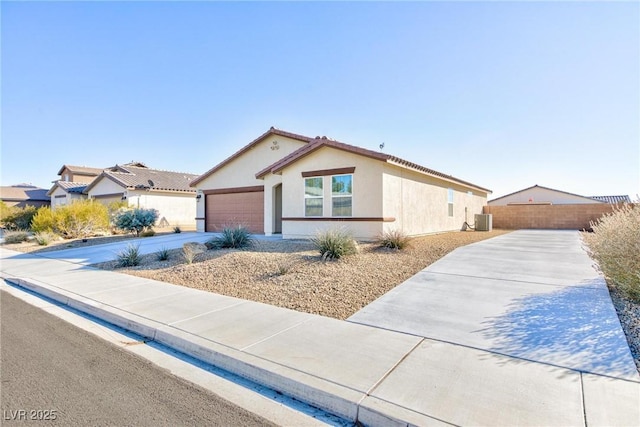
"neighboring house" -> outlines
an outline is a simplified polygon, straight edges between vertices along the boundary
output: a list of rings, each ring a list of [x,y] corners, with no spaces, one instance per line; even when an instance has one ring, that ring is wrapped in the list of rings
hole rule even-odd
[[[144,208],[152,208],[158,210],[160,214],[157,226],[166,226],[195,227],[196,207],[196,190],[190,187],[190,183],[198,176],[193,174],[152,169],[141,163],[130,163],[123,165],[118,165],[104,170],[83,190],[84,194],[105,204],[127,200],[129,206]]]
[[[51,207],[54,209],[60,206],[69,204],[76,200],[86,199],[87,197],[83,192],[87,185],[93,181],[104,169],[81,166],[63,165],[58,172],[60,179],[53,182],[53,187],[46,193],[51,199]]]
[[[346,225],[355,238],[371,239],[388,230],[399,230],[411,236],[447,231],[460,230],[465,221],[473,222],[475,214],[481,214],[490,190],[462,180],[390,155],[361,148],[322,137],[312,138],[272,128],[192,182],[191,186],[197,188],[197,231],[218,231],[225,225],[245,224],[253,233],[267,234],[282,233],[283,238],[311,237],[317,230]]]
[[[38,208],[44,206],[49,206],[51,202],[50,198],[47,194],[47,190],[28,184],[19,184],[17,185],[0,187],[0,200],[8,206],[14,206],[22,208],[28,206],[32,206]]]
[[[603,202],[611,204],[626,203],[631,203],[631,198],[627,195],[619,195],[617,196],[591,196],[592,199]]]
[[[585,204],[602,203],[604,202],[593,198],[583,196],[554,189],[537,185],[534,186],[491,200],[486,204],[489,206],[503,206],[510,205],[533,204],[559,205],[576,204]]]
[[[102,168],[97,168],[82,166],[63,165],[57,174],[61,177],[60,180],[66,182],[83,183],[87,184],[92,182],[104,169]]]
[[[86,195],[82,194],[87,185],[88,184],[60,181],[56,181],[51,189],[47,193],[51,198],[51,205],[52,209],[72,203],[73,201],[86,199]]]

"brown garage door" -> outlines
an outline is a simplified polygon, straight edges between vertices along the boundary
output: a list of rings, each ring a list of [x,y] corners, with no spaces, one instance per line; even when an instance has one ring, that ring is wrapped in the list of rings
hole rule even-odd
[[[264,191],[254,191],[245,192],[234,192],[219,194],[206,194],[206,231],[219,231],[225,226],[229,225],[234,226],[241,225],[247,227],[251,233],[264,233]]]

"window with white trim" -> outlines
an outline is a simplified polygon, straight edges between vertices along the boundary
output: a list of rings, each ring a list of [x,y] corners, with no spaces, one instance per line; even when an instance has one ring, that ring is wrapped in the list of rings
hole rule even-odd
[[[454,191],[451,187],[448,190],[448,216],[453,218],[454,214],[453,204],[454,202]]]
[[[332,217],[345,217],[352,216],[352,205],[353,175],[349,174],[350,175],[340,175],[332,176]]]
[[[323,178],[321,177],[305,178],[305,216],[312,217],[316,216],[321,217],[323,214]]]

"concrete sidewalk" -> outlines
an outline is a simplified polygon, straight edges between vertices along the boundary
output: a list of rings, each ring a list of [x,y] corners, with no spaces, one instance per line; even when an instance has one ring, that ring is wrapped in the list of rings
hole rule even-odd
[[[602,351],[613,351],[619,363],[610,371],[580,368],[533,358],[514,357],[506,352],[464,343],[462,338],[425,337],[412,331],[407,333],[307,314],[131,276],[97,270],[78,264],[0,250],[2,276],[7,280],[103,319],[335,414],[368,425],[586,425],[640,425],[640,379],[625,367],[633,363],[627,346],[626,361],[622,351],[606,345]],[[587,271],[577,270],[569,281],[587,284],[579,289],[600,289],[593,276],[577,277]],[[566,242],[572,235],[555,235],[548,244],[560,252],[573,245]],[[495,245],[479,252],[485,264],[507,241],[491,240]],[[593,357],[609,357],[596,351],[604,337],[597,335],[588,345]],[[459,249],[440,261],[455,263]],[[523,244],[517,233],[511,233],[513,245]],[[468,263],[470,254],[462,250],[463,265]],[[562,277],[563,266],[551,267]],[[552,353],[542,342],[539,346],[545,353]],[[592,319],[588,317],[582,327],[575,323],[577,332]],[[451,312],[450,316],[458,316],[465,309]],[[488,337],[486,347],[496,344]],[[509,300],[502,295],[496,304]],[[526,265],[524,250],[521,261]]]

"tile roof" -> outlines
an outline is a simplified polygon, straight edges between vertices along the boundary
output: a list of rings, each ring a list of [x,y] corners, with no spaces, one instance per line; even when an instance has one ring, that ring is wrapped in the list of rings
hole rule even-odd
[[[63,171],[66,169],[75,174],[83,175],[96,176],[100,175],[104,169],[102,168],[97,168],[82,166],[67,165],[63,165],[59,171],[57,175],[62,175]]]
[[[460,179],[391,155],[362,148],[323,137],[317,137],[307,145],[302,147],[256,174],[256,178],[261,178],[270,173],[278,173],[286,167],[298,160],[323,147],[330,147],[360,155],[401,167],[413,170],[432,176],[452,182],[475,188],[490,193],[490,190]]]
[[[260,142],[265,138],[271,135],[277,135],[286,137],[304,142],[311,142],[313,138],[289,132],[284,131],[271,127],[268,131],[258,137],[232,155],[192,181],[190,186],[194,186],[224,166],[240,156],[249,150]]]
[[[611,204],[626,203],[631,203],[631,198],[627,195],[618,195],[616,196],[591,196],[592,199],[603,202]]]
[[[51,195],[56,187],[57,186],[69,193],[82,194],[88,184],[86,183],[81,183],[65,181],[60,180],[54,182],[54,186],[49,190],[47,194]]]
[[[35,201],[50,201],[50,198],[47,194],[48,190],[34,186],[28,185],[16,185],[12,186],[4,186],[0,187],[0,199],[6,201],[24,201],[28,200]]]
[[[87,193],[90,189],[94,187],[101,178],[105,177],[128,189],[145,189],[163,191],[173,191],[196,192],[189,184],[199,175],[195,174],[158,170],[144,167],[125,165],[116,165],[117,171],[107,170],[103,171],[101,175],[88,185],[84,192]]]

